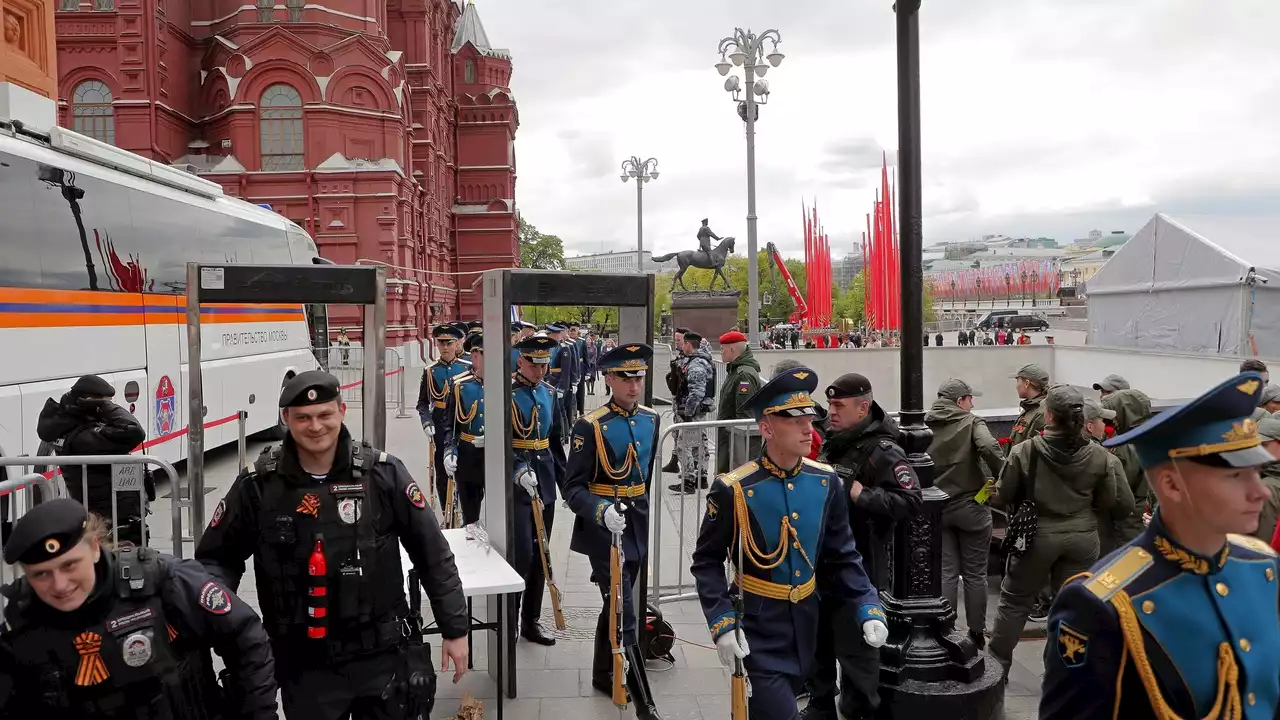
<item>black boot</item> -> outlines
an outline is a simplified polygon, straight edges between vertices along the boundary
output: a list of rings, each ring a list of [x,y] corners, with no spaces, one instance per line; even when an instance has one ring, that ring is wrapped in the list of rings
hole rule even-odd
[[[538,622],[534,621],[522,623],[523,627],[520,635],[525,639],[536,644],[546,646],[552,646],[556,644],[556,640],[553,638],[544,634]]]
[[[690,480],[670,485],[667,486],[669,490],[677,494],[693,494],[696,490],[696,486],[695,481]]]
[[[839,716],[836,709],[835,702],[832,698],[816,699],[811,697],[805,709],[799,715],[800,720],[840,720]]]
[[[661,471],[665,473],[679,473],[679,467],[677,455],[673,453],[666,465],[661,468]]]
[[[598,619],[594,645],[592,673],[592,684],[595,689],[607,697],[612,698],[612,645],[608,636],[609,617],[606,604],[606,609],[602,611]],[[627,693],[628,703],[631,695]]]
[[[627,680],[627,684],[634,703],[635,713],[637,720],[662,720],[655,703],[654,697],[650,689],[642,653],[636,645],[625,647],[630,669]]]

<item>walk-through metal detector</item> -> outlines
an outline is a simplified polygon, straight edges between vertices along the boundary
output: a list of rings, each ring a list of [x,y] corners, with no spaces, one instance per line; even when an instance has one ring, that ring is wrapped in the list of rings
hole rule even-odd
[[[364,354],[362,423],[364,440],[379,448],[385,447],[386,427],[385,386],[386,268],[372,266],[203,264],[187,263],[188,420],[187,498],[181,498],[178,488],[173,489],[173,502],[189,502],[193,541],[198,544],[205,524],[203,460],[204,456],[204,425],[195,418],[208,416],[203,400],[202,369],[201,306],[235,303],[280,303],[364,305],[363,332]],[[265,398],[275,410],[277,398]],[[173,541],[178,548],[184,539],[176,537]]]
[[[513,559],[511,539],[514,535],[513,493],[518,491],[513,484],[514,458],[510,421],[511,377],[517,368],[512,363],[510,335],[511,307],[533,305],[619,307],[619,343],[653,343],[655,276],[559,272],[516,269],[497,269],[484,272],[482,287],[484,335],[488,338],[484,355],[484,392],[489,410],[485,417],[486,437],[502,440],[485,444],[485,499],[482,521],[492,545],[511,563]],[[515,650],[517,630],[513,622],[499,622],[500,633],[489,635],[488,669],[491,677],[505,677],[508,698],[517,697]],[[644,613],[648,568],[642,566],[636,589],[636,610]],[[656,374],[650,370],[643,403],[651,406]],[[487,618],[497,618],[499,610],[497,599],[488,598]],[[497,673],[499,661],[506,665],[502,674]],[[504,643],[505,652],[498,652],[498,642]],[[573,522],[572,517],[565,516],[559,522]],[[643,614],[638,628],[644,632]],[[562,505],[558,513],[568,515]]]

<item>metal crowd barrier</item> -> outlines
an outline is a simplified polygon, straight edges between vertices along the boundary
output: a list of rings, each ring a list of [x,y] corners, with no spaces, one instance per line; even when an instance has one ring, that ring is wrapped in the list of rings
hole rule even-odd
[[[179,476],[173,465],[166,460],[148,455],[73,455],[69,456],[42,456],[0,457],[0,467],[29,468],[36,474],[50,481],[55,474],[53,470],[35,473],[35,467],[58,468],[78,465],[81,469],[81,498],[89,498],[87,472],[89,466],[111,465],[111,510],[112,542],[118,543],[118,494],[123,493],[138,492],[144,527],[148,508],[144,478],[144,469],[148,466],[156,466],[163,470],[169,478],[173,496],[172,517],[175,556],[182,557],[181,536],[181,510],[184,504],[179,502],[180,494]],[[27,510],[34,505],[28,493]],[[144,547],[149,538],[143,532]],[[52,481],[41,487],[52,487]],[[185,506],[190,507],[189,498]]]
[[[319,348],[315,351],[328,372],[339,379],[342,401],[353,407],[361,407],[363,400],[364,347],[359,346],[345,347],[332,346],[325,348]],[[386,380],[385,389],[386,407],[397,409],[397,418],[413,417],[407,408],[407,367],[398,348],[385,348]]]
[[[28,489],[38,486],[42,495],[42,500],[51,500],[57,497],[57,490],[53,482],[42,473],[33,473],[0,482],[0,496],[10,496],[10,504],[15,517],[21,516],[16,511],[17,504],[15,492],[24,491],[25,503],[24,512],[29,511],[35,504],[34,495]],[[11,580],[6,576],[7,564],[0,561],[0,587],[6,584]],[[4,597],[0,595],[0,612],[3,611],[5,601]],[[0,555],[3,551],[3,538],[0,538]],[[16,566],[14,572],[14,580],[18,575]]]
[[[698,598],[696,590],[684,592],[684,567],[682,562],[678,568],[674,594],[664,594],[661,582],[663,524],[660,519],[650,527],[650,541],[653,554],[651,600],[655,605]],[[667,441],[673,433],[685,430],[755,426],[757,421],[750,418],[674,423],[663,429],[658,441],[656,463],[661,464],[667,456]],[[651,507],[664,508],[663,497],[666,492],[665,482],[654,481],[651,485]],[[708,436],[708,480],[714,478],[717,433],[711,432]],[[687,530],[697,533],[699,528],[695,525],[687,529],[685,519],[686,514],[682,505],[678,526],[678,547],[683,551]],[[705,492],[700,483],[695,482],[694,507],[699,508],[703,506]]]

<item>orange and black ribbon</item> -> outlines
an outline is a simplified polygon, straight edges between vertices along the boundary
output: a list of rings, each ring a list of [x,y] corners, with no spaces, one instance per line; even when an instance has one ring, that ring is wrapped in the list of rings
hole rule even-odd
[[[74,644],[81,657],[75,680],[75,685],[84,687],[96,685],[105,681],[109,676],[108,670],[100,654],[102,642],[101,636],[92,632],[83,632],[75,638]]]
[[[320,499],[316,494],[308,493],[302,499],[296,511],[300,513],[310,515],[318,518],[320,506]]]

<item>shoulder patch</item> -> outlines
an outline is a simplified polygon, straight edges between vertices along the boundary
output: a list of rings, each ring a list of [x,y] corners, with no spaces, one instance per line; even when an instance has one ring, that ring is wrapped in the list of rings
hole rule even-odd
[[[759,464],[755,461],[750,461],[727,473],[721,475],[717,478],[727,485],[732,485],[740,481],[759,469]]]
[[[909,465],[904,461],[899,460],[894,466],[893,471],[897,482],[903,489],[913,489],[917,487],[916,479]]]
[[[1057,640],[1057,650],[1064,666],[1068,668],[1082,667],[1086,662],[1089,639],[1088,635],[1072,627],[1064,621],[1059,621],[1056,632]]]
[[[224,499],[220,500],[213,513],[212,516],[209,527],[212,529],[218,527],[224,515],[226,507]]]
[[[457,385],[467,381],[475,378],[471,375],[469,371],[463,371],[463,372],[453,376],[451,379]]]
[[[1256,537],[1236,534],[1228,534],[1227,538],[1230,543],[1237,546],[1242,547],[1257,553],[1269,556],[1277,556],[1277,552],[1266,542]]]
[[[802,458],[802,462],[806,465],[830,472],[835,472],[835,468],[831,465],[826,463],[810,459],[806,457],[807,458]]]
[[[425,508],[426,504],[426,499],[416,482],[410,482],[405,488],[405,494],[407,498],[412,505],[420,510]]]
[[[225,615],[230,613],[232,606],[229,593],[219,584],[213,581],[208,581],[199,589],[198,604],[209,613],[217,615]]]
[[[389,463],[390,456],[385,451],[378,454],[377,462],[382,463]]]
[[[588,422],[594,423],[610,412],[608,405],[604,405],[598,408],[597,408],[586,415],[582,419]]]
[[[1084,584],[1086,588],[1102,601],[1108,601],[1117,592],[1121,590],[1153,565],[1154,561],[1151,554],[1143,548],[1134,546],[1127,549],[1106,565],[1100,568]]]

